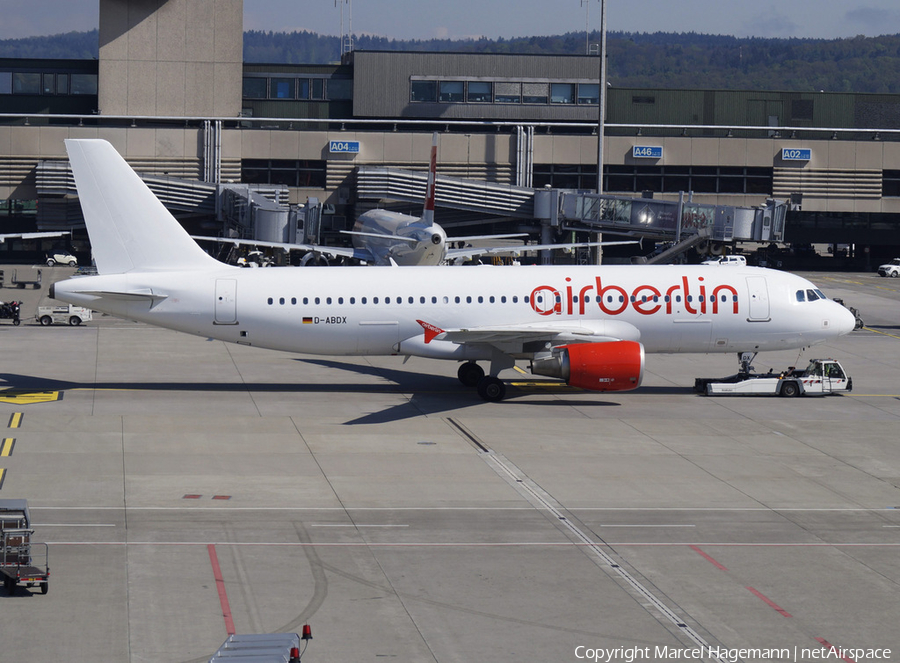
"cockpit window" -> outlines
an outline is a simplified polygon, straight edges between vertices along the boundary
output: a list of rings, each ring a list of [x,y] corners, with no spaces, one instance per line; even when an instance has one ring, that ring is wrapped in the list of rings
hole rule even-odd
[[[805,302],[805,291],[803,290],[798,290],[796,293],[796,298],[797,302]]]
[[[820,298],[817,294],[815,290],[806,290],[808,301],[814,301]]]
[[[823,299],[827,299],[823,292],[821,290],[817,289],[815,291],[819,298]]]

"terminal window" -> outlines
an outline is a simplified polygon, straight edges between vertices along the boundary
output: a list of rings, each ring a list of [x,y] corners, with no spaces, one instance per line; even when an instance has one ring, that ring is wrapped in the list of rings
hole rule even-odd
[[[295,95],[295,85],[296,79],[292,78],[272,78],[270,84],[270,98],[275,99],[294,99]]]
[[[444,102],[462,102],[464,98],[463,94],[464,86],[464,81],[440,81],[440,88],[439,101]]]
[[[480,81],[469,81],[467,87],[467,101],[477,103],[490,103],[492,100],[492,83]]]
[[[698,166],[655,166],[609,165],[604,170],[604,190],[631,193],[648,190],[664,193],[677,193],[683,191],[693,191],[698,193],[747,194],[771,195],[773,183],[773,168]]]
[[[98,92],[98,78],[96,74],[71,74],[71,88],[70,93],[73,95],[96,95]]]
[[[279,184],[292,187],[315,188],[324,188],[326,183],[326,162],[321,160],[284,160],[242,159],[241,164],[241,178],[243,183],[254,184]]]
[[[577,103],[580,104],[597,105],[599,102],[599,84],[590,84],[578,83],[578,96]]]
[[[551,83],[551,103],[556,104],[575,104],[575,85],[570,83]]]
[[[883,170],[883,188],[882,195],[885,197],[896,197],[900,196],[900,170]]]
[[[410,98],[410,102],[435,102],[437,99],[437,81],[411,81]]]

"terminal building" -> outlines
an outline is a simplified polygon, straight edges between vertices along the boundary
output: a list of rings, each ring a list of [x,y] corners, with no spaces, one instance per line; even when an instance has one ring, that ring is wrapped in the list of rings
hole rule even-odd
[[[521,192],[551,188],[592,191],[597,187],[599,107],[604,101],[603,194],[676,201],[684,192],[694,203],[755,208],[770,198],[793,200],[782,234],[769,238],[793,245],[828,244],[852,266],[865,270],[900,254],[900,96],[817,92],[625,89],[610,85],[600,97],[598,56],[348,51],[332,66],[242,63],[243,0],[100,0],[99,60],[0,59],[0,233],[74,228],[74,242],[84,241],[80,212],[66,167],[65,138],[100,137],[109,140],[190,228],[206,235],[223,230],[211,192],[217,186],[251,185],[279,203],[298,206],[313,198],[323,204],[322,227],[334,242],[365,211],[377,206],[411,212],[422,204],[393,172],[426,170],[432,131],[440,132],[439,175],[483,183],[485,199],[519,202],[494,205],[462,204],[471,191],[458,192],[456,203],[437,209],[436,218],[451,235],[506,231],[541,233]],[[49,247],[10,242],[0,245],[0,263],[20,250],[45,250]],[[559,235],[591,228],[558,226]],[[666,232],[647,233],[658,241]]]

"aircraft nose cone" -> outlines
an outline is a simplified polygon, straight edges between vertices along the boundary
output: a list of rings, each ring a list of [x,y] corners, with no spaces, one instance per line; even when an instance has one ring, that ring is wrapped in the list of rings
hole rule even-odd
[[[837,305],[839,310],[836,311],[835,321],[834,326],[839,335],[846,335],[855,329],[856,323],[856,319],[853,313],[848,309],[841,305]]]

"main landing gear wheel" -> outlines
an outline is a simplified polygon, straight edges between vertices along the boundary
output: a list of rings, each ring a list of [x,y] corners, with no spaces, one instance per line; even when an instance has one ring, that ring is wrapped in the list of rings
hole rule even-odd
[[[458,378],[463,385],[467,387],[476,387],[480,381],[484,378],[485,374],[483,369],[476,362],[468,362],[461,364],[458,370]]]
[[[497,378],[492,376],[485,376],[477,383],[477,389],[479,396],[486,401],[491,402],[499,402],[504,398],[506,391],[505,384]]]

